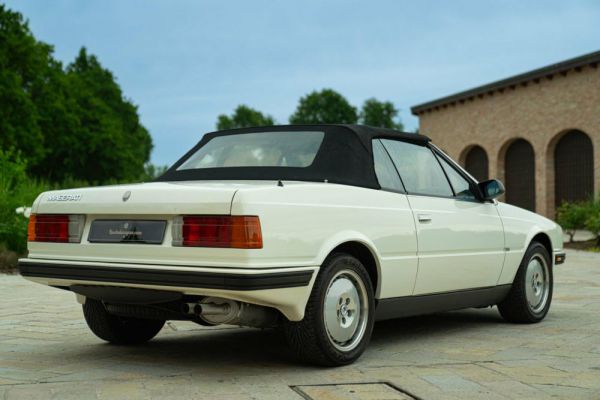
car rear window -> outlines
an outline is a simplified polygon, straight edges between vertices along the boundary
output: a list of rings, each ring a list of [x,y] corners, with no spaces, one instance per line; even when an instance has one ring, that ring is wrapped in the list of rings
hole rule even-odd
[[[214,137],[188,158],[177,170],[183,170],[213,168],[242,167],[307,167],[312,164],[324,138],[324,132],[318,131],[271,131],[267,132],[259,132],[227,135]]]

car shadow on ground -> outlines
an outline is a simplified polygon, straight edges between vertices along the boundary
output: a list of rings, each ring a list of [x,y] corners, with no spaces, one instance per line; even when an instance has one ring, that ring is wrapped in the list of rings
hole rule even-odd
[[[114,363],[154,365],[158,368],[174,371],[200,369],[208,375],[217,375],[233,368],[237,371],[243,371],[246,367],[254,374],[280,367],[288,368],[292,367],[291,371],[310,367],[299,362],[287,347],[283,333],[278,329],[222,329],[175,332],[167,334],[160,334],[152,341],[143,345],[130,347],[110,345],[99,341],[95,344],[87,344],[85,348],[73,346],[63,350],[62,356],[80,358],[85,351],[87,359],[110,360]],[[468,310],[384,321],[376,323],[371,344],[381,349],[404,343],[450,335],[464,331],[481,328],[490,324],[504,324],[496,310]]]
[[[421,340],[425,338],[430,339],[438,336],[442,336],[446,337],[454,332],[467,331],[473,329],[477,329],[492,324],[504,324],[504,321],[495,308],[486,308],[484,309],[471,309],[396,319],[383,321],[376,323],[371,342],[372,343],[383,346],[403,341],[408,341],[416,339]]]

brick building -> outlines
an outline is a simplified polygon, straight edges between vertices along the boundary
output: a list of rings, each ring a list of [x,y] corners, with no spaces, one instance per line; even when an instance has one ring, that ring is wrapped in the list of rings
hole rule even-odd
[[[585,199],[600,191],[600,67],[600,51],[528,72],[412,107],[411,112],[419,117],[420,133],[430,136],[435,143],[460,163],[479,180],[493,177],[502,180],[506,187],[505,201],[553,218],[557,207],[561,202]]]

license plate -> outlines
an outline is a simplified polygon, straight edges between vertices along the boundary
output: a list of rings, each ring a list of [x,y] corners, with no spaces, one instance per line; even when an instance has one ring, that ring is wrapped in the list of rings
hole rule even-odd
[[[154,220],[94,220],[91,225],[90,231],[88,237],[88,242],[101,243],[121,243],[162,244],[166,226],[166,221]]]

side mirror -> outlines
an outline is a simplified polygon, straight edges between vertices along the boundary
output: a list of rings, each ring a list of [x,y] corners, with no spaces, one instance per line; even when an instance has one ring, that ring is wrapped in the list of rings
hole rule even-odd
[[[501,181],[494,179],[489,180],[478,183],[479,188],[484,200],[491,200],[496,198],[505,193],[505,188]]]

